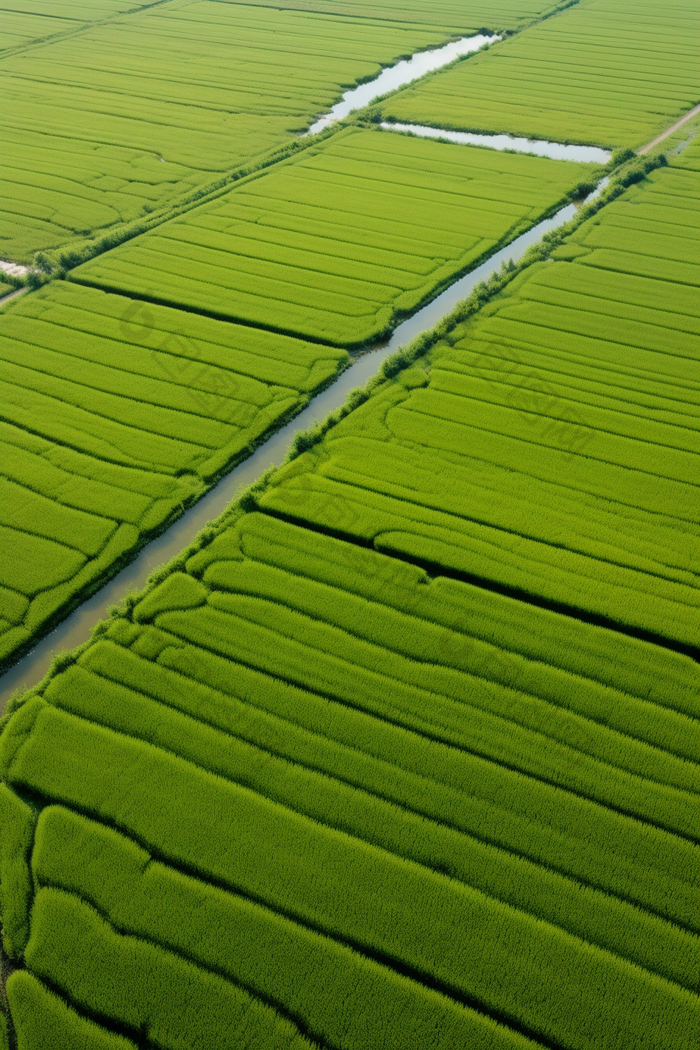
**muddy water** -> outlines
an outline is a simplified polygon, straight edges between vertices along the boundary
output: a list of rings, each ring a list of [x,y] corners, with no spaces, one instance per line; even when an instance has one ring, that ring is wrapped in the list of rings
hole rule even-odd
[[[569,145],[543,140],[533,140],[505,135],[494,135],[460,132],[410,124],[382,122],[381,128],[398,132],[407,132],[420,137],[446,139],[459,144],[484,146],[501,151],[508,150],[532,154],[553,159],[587,163],[607,164],[611,156],[610,152],[598,147],[575,145]]]
[[[377,98],[395,90],[453,61],[457,58],[477,50],[486,44],[500,40],[499,36],[477,35],[452,42],[440,48],[419,53],[384,70],[374,79],[346,92],[329,113],[323,116],[311,126],[306,134],[316,134],[334,122],[347,116],[354,110],[364,108]]]
[[[251,484],[269,467],[283,462],[297,431],[309,428],[345,402],[350,391],[365,384],[378,370],[385,359],[420,334],[432,328],[470,294],[473,288],[510,260],[518,262],[530,246],[537,243],[544,234],[571,220],[577,212],[572,203],[537,225],[454,283],[430,303],[400,324],[386,341],[357,356],[350,367],[329,387],[321,393],[293,420],[273,435],[249,458],[234,469],[160,537],[148,544],[134,561],[79,607],[20,661],[0,678],[0,712],[15,690],[30,688],[42,679],[56,653],[81,644],[88,639],[92,628],[105,617],[109,608],[130,592],[143,587],[149,575],[190,543],[207,523],[220,515],[241,490]],[[601,192],[609,179],[604,179],[586,200],[591,200]]]

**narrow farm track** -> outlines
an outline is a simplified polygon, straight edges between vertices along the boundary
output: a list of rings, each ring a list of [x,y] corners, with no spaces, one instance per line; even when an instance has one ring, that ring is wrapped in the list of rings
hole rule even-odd
[[[639,155],[644,155],[648,153],[653,149],[694,117],[700,114],[700,104],[692,109],[680,119],[645,146],[637,151]]]
[[[28,288],[24,287],[17,288],[0,297],[0,305],[4,305],[27,293]]]

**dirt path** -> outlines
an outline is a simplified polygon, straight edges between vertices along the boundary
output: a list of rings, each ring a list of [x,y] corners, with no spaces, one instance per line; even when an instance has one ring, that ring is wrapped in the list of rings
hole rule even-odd
[[[9,293],[0,299],[0,307],[4,306],[7,303],[15,298],[20,296],[24,294],[29,290],[28,287],[24,286]]]
[[[648,144],[636,152],[640,155],[646,154],[658,144],[663,141],[693,117],[700,114],[700,105],[697,105],[678,121],[654,139]]]

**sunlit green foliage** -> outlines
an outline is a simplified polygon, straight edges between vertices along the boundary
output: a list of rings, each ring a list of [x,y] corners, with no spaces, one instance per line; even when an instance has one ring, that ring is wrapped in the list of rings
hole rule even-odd
[[[484,307],[432,335],[432,349],[387,362],[381,378],[324,425],[299,438],[288,464],[259,484],[141,593],[130,597],[82,650],[62,656],[43,683],[13,704],[0,738],[0,908],[4,950],[19,967],[5,983],[13,1033],[0,1015],[0,1039],[22,1050],[377,1050],[696,1050],[699,1026],[700,714],[697,653],[698,259],[695,246],[700,150],[695,144],[581,224],[548,258],[526,268]],[[7,558],[0,591],[6,652],[106,574],[345,363],[346,351],[56,281],[2,314],[5,448],[0,518]],[[365,302],[375,331],[566,193],[569,166],[354,131],[266,176],[79,271],[76,277],[238,317],[243,278],[251,279],[246,318],[315,335],[346,342]],[[343,0],[343,11],[362,14],[364,0]],[[331,309],[343,280],[345,311]]]
[[[56,36],[75,33],[95,21],[102,21],[144,6],[144,0],[63,0],[59,5],[51,0],[4,0],[0,6],[0,51],[11,51],[47,41]]]
[[[700,57],[700,24],[696,0],[676,0],[662,4],[655,0],[636,0],[632,16],[628,0],[582,0],[559,15],[460,64],[402,92],[382,105],[385,114],[398,120],[480,132],[523,134],[530,137],[608,146],[642,146],[698,102],[697,68]]]
[[[32,847],[31,935],[20,946],[31,972],[79,1009],[87,1007],[129,1037],[145,1034],[160,1047],[223,1045],[245,1016],[250,1045],[268,1048],[304,1040],[354,1050],[373,1040],[403,1050],[419,1030],[426,1048],[534,1048],[540,1039],[577,1048],[641,1048],[692,1047],[696,1025],[698,844],[692,825],[681,836],[673,828],[685,793],[698,797],[696,753],[697,673],[691,660],[456,581],[436,580],[392,558],[255,513],[243,516],[135,605],[132,621],[116,618],[108,631],[13,715],[1,739],[5,790],[44,799]],[[18,987],[16,1016],[32,1031],[58,1008],[48,993]],[[596,778],[586,779],[591,756],[608,747]],[[25,1023],[22,1011],[28,992],[36,1009]],[[569,756],[566,770],[557,763],[564,739]],[[664,791],[677,801],[663,816]]]
[[[554,260],[530,266],[503,294],[431,352],[421,377],[401,376],[328,432],[323,442],[289,465],[277,484],[262,497],[263,507],[354,537],[425,564],[462,573],[532,597],[690,646],[698,640],[697,540],[700,415],[697,405],[700,322],[696,195],[700,188],[700,172],[673,162],[602,209],[554,252]]]
[[[4,548],[12,553],[0,567],[0,658],[7,660],[61,610],[129,559],[147,537],[162,529],[231,465],[247,455],[263,435],[295,411],[346,362],[345,352],[145,304],[59,281],[23,299],[1,317],[3,395],[1,417],[3,475],[0,481],[0,529]]]
[[[595,166],[500,153],[369,130],[350,129],[247,182],[211,203],[204,205],[75,269],[73,279],[128,292],[148,290],[162,301],[208,311],[221,316],[350,346],[374,339],[501,242],[511,240],[564,200],[583,175],[595,173]]]
[[[14,55],[1,63],[3,157],[0,256],[26,262],[38,249],[55,248],[143,216],[286,142],[334,104],[346,89],[377,74],[382,66],[422,48],[442,45],[456,30],[375,18],[335,17],[322,11],[281,10],[238,3],[173,0]]]

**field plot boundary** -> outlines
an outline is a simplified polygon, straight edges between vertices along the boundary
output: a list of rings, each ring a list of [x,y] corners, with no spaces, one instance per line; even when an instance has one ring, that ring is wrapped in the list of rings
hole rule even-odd
[[[421,673],[435,675],[435,690],[430,695],[437,710],[445,678],[440,676],[459,670],[480,680],[488,680],[482,664],[483,676],[479,672],[479,656],[468,641],[471,630],[462,630],[468,619],[459,619],[451,630],[421,604],[420,584],[433,583],[411,567],[427,567],[430,575],[476,584],[476,591],[515,597],[497,586],[484,586],[483,580],[393,551],[363,550],[373,544],[342,533],[343,505],[337,506],[338,532],[284,516],[260,504],[276,474],[303,474],[303,457],[359,406],[387,392],[398,375],[405,390],[422,388],[426,374],[421,371],[420,360],[462,321],[473,316],[513,283],[526,278],[533,264],[544,261],[588,220],[613,202],[631,185],[667,163],[665,156],[631,160],[597,200],[582,209],[575,219],[534,246],[519,265],[495,275],[438,325],[385,362],[363,390],[352,392],[345,405],[310,431],[300,432],[282,469],[263,474],[182,551],[152,575],[144,588],[128,596],[101,622],[83,646],[60,655],[39,685],[12,699],[7,718],[1,722],[7,783],[0,788],[0,804],[10,811],[14,842],[23,844],[21,856],[11,856],[13,878],[20,889],[14,910],[4,912],[11,919],[12,950],[28,959],[27,975],[11,978],[10,995],[22,980],[32,981],[35,964],[39,977],[44,976],[37,964],[41,953],[55,954],[61,924],[72,922],[85,938],[85,944],[111,945],[117,930],[122,938],[121,945],[142,953],[137,959],[154,959],[153,968],[162,967],[165,974],[188,958],[193,989],[200,973],[210,975],[212,972],[249,996],[255,1010],[259,1001],[276,1009],[276,999],[260,994],[260,986],[236,970],[237,959],[230,961],[230,970],[213,966],[203,947],[201,954],[188,955],[186,933],[170,939],[156,923],[149,928],[149,917],[134,916],[117,899],[100,908],[99,886],[94,872],[83,881],[69,872],[64,883],[59,874],[51,872],[52,849],[63,863],[59,848],[63,837],[67,840],[63,858],[70,857],[77,872],[81,842],[95,842],[88,836],[107,836],[117,856],[136,858],[138,875],[194,880],[235,898],[241,907],[263,907],[274,921],[289,920],[301,940],[308,930],[338,944],[355,950],[369,967],[378,964],[391,975],[419,982],[421,987],[444,995],[452,1003],[476,1012],[477,1023],[500,1022],[506,1031],[495,1046],[526,1045],[525,1039],[533,1040],[532,1047],[558,1048],[569,1041],[580,1049],[597,1045],[617,1046],[615,1034],[597,1035],[601,1019],[620,1017],[618,995],[635,991],[646,1001],[639,1021],[639,1015],[632,1022],[636,1026],[635,1045],[660,1050],[667,1032],[677,1032],[679,1044],[689,1048],[692,1042],[691,1011],[696,1004],[695,996],[678,979],[659,974],[650,961],[652,950],[644,962],[607,945],[569,930],[565,922],[542,917],[535,909],[535,892],[531,910],[475,883],[476,878],[455,873],[449,862],[439,861],[433,867],[426,858],[405,853],[388,835],[382,842],[380,832],[363,834],[360,801],[350,817],[336,801],[360,797],[350,776],[343,781],[344,768],[328,772],[299,758],[276,752],[276,740],[286,740],[293,734],[272,734],[254,744],[253,768],[262,772],[257,779],[235,766],[239,752],[231,753],[231,739],[247,741],[236,722],[242,705],[231,709],[237,712],[227,724],[231,712],[221,712],[220,725],[214,725],[216,662],[225,658],[248,684],[255,674],[274,679],[275,661],[281,663],[294,648],[300,622],[307,616],[309,640],[299,648],[300,662],[288,665],[275,684],[308,691],[321,708],[336,702],[346,709],[366,713],[362,691],[368,681],[396,683],[396,697],[407,682],[409,658],[422,665]],[[600,793],[584,781],[589,768],[583,759],[571,774],[572,781],[558,781],[555,774],[548,775],[546,763],[561,754],[555,749],[562,738],[542,732],[538,736],[554,742],[540,769],[523,748],[522,758],[498,753],[498,743],[487,740],[482,751],[476,735],[457,744],[457,724],[436,715],[433,720],[423,700],[417,708],[392,707],[399,702],[388,693],[386,700],[378,688],[373,716],[398,733],[410,733],[415,752],[394,765],[403,771],[419,771],[415,756],[430,753],[435,765],[428,768],[433,771],[448,752],[451,761],[488,762],[504,785],[513,772],[524,779],[518,786],[528,785],[524,814],[535,798],[546,799],[553,812],[565,799],[564,815],[577,813],[581,826],[579,844],[588,833],[587,849],[594,854],[600,837],[610,836],[611,855],[628,861],[630,852],[638,851],[639,882],[622,891],[626,872],[616,882],[617,874],[604,872],[611,885],[581,879],[577,891],[602,890],[610,897],[611,915],[624,916],[627,905],[639,911],[640,929],[648,930],[662,918],[667,921],[669,941],[676,937],[675,945],[690,943],[689,929],[694,937],[698,922],[683,908],[690,909],[689,890],[683,896],[691,877],[683,870],[668,877],[669,886],[677,876],[678,900],[670,900],[668,914],[662,914],[659,885],[664,884],[674,858],[681,859],[692,874],[692,845],[696,846],[697,831],[687,831],[688,806],[677,816],[671,807],[682,797],[653,775],[660,768],[677,769],[678,780],[692,772],[672,763],[680,757],[670,744],[665,750],[653,742],[654,759],[659,764],[643,774],[633,773],[640,782],[634,807],[628,806],[626,795],[617,798],[616,787],[600,786]],[[356,592],[341,577],[331,585],[335,595],[351,594],[354,599],[373,601],[376,608],[391,607],[393,586],[397,593],[411,581],[416,590],[415,605],[397,610],[436,632],[427,638],[406,633],[380,616],[372,619],[367,633],[355,629],[360,601],[346,615],[319,617],[330,587],[319,596],[317,606],[302,592],[302,580],[325,583],[316,562],[311,572],[287,534],[277,541],[286,558],[296,553],[301,569],[298,575],[261,548],[270,536],[259,539],[261,546],[245,548],[240,537],[246,518],[268,523],[263,528],[290,520],[310,539],[313,552],[315,532],[345,541],[346,550],[334,558],[324,551],[328,566],[367,577]],[[425,922],[438,933],[416,935],[416,947],[411,936],[402,941],[393,929],[385,932],[384,905],[367,896],[357,913],[364,919],[367,909],[377,908],[377,930],[369,923],[362,929],[353,912],[349,917],[332,903],[326,905],[319,892],[319,906],[310,886],[316,877],[313,867],[308,873],[308,881],[299,878],[301,889],[295,887],[301,857],[319,856],[319,871],[329,870],[325,855],[342,860],[347,881],[357,878],[360,896],[368,872],[375,872],[383,885],[416,886],[416,900],[422,900],[423,892],[431,910]],[[504,961],[511,946],[519,966],[535,943],[551,948],[545,965],[524,979],[522,1000],[519,991],[492,989],[481,970],[468,975],[468,967],[449,971],[472,950],[477,961],[492,956],[492,946],[486,939],[481,947],[477,938],[483,934],[464,924],[464,940],[444,964],[431,958],[432,938],[443,945],[450,940],[440,937],[440,920],[446,928],[455,916],[467,916],[467,907],[474,907],[477,923],[483,922],[488,932],[498,930],[503,942],[497,960]],[[172,811],[162,823],[155,802],[158,792],[181,785],[183,800],[194,827],[199,815],[196,807],[218,815],[206,828],[216,849],[217,821],[240,819],[241,855],[252,856],[227,870],[228,858],[214,863],[213,854],[195,854],[196,840],[187,826],[181,837],[172,830],[176,817]],[[587,1017],[582,1034],[575,1032],[577,1018],[555,1016],[559,995],[574,1001],[581,990],[567,973],[550,987],[541,1000],[536,992],[541,973],[554,974],[554,969],[570,959],[574,974],[587,974],[596,990],[606,991],[599,997],[601,1015]],[[552,611],[560,623],[551,629],[560,642],[568,630],[573,639],[578,620],[607,635],[605,646],[601,642],[601,666],[615,646],[609,639],[616,633],[605,623],[540,602],[526,602],[517,593],[515,606],[535,605]],[[594,756],[601,769],[620,772],[632,780],[634,748],[643,740],[626,729],[628,753],[619,758],[619,766],[604,762],[590,742],[592,735],[572,748],[577,755]],[[171,691],[172,702],[156,691],[156,673],[171,674],[161,688],[172,688],[174,674],[181,674],[183,694],[199,690],[194,705],[210,688],[202,719],[192,718],[177,690]],[[524,707],[533,706],[527,689],[511,667],[506,646],[502,652],[507,672],[501,674],[503,664],[489,680],[493,686],[491,701],[498,705],[497,687],[510,689],[514,681],[525,697]],[[138,689],[119,665],[110,677],[107,652],[125,653],[133,645],[133,652],[116,659],[131,660],[130,674],[140,659],[153,675]],[[81,974],[72,984],[70,969],[76,963],[59,961],[57,987],[66,992],[66,1000],[81,1004],[81,987],[91,987]],[[512,746],[535,739],[514,706],[497,715],[518,738]],[[332,663],[343,664],[339,677],[355,668],[359,699],[334,688]],[[75,758],[76,776],[62,772],[60,757],[54,770],[46,760],[48,748],[57,742],[59,756],[63,748]],[[288,895],[279,893],[276,857],[284,857],[287,842],[297,868],[283,866],[282,877],[293,871]],[[639,691],[646,666],[633,665],[633,646],[641,636],[616,628],[620,634],[627,634],[620,663],[627,660],[639,678]],[[296,785],[322,784],[326,793],[307,808],[295,796]],[[642,638],[639,644],[648,646],[651,665],[673,655],[661,650],[679,649],[655,638]],[[238,568],[246,560],[263,564],[268,572],[263,585],[242,575],[237,577]],[[540,874],[563,876],[577,882],[579,874],[565,868],[565,858],[560,870],[541,859],[536,860]],[[91,1002],[90,1016],[104,1023],[104,1031],[114,1032],[113,1013]],[[481,708],[467,692],[459,698],[460,709],[469,708],[468,719],[489,711],[488,701]],[[619,729],[606,724],[600,706],[598,720],[589,708],[585,721],[595,723],[596,731],[614,734]],[[660,852],[653,873],[648,875],[644,848],[657,844]],[[532,815],[540,820],[545,833],[555,841],[554,825],[548,823],[552,813],[538,813],[534,805]],[[347,648],[322,648],[323,631],[334,632]],[[40,816],[41,838],[36,834],[36,815],[24,799],[39,800],[45,811]],[[314,1039],[318,1045],[325,1045],[314,1029],[298,1031],[299,1045]],[[379,791],[369,792],[363,784],[358,784],[368,813],[370,796],[389,803]],[[566,709],[566,718],[577,712],[563,691],[557,700],[561,709]],[[165,702],[156,736],[151,731],[157,702]],[[250,654],[250,645],[264,637],[273,640],[267,649]],[[559,656],[552,660],[552,674],[578,655]],[[377,568],[359,564],[364,555],[379,556],[383,563]],[[377,672],[376,652],[381,645],[385,660],[394,662]],[[120,792],[105,790],[110,776],[120,777]],[[671,681],[673,669],[686,686],[680,665],[663,665]],[[276,860],[270,864],[270,877],[261,861],[267,849]],[[121,1030],[136,1039],[138,1024],[125,1023]],[[315,666],[308,654],[323,653],[326,663]],[[280,1021],[297,1020],[293,1010],[286,1006]],[[627,698],[647,701],[642,692],[630,689]],[[223,698],[238,703],[238,693],[218,691]],[[226,547],[226,532],[240,524],[232,542]],[[140,780],[131,787],[128,770],[137,769]],[[190,655],[201,649],[201,666],[192,665]],[[29,909],[32,908],[32,940],[27,948]],[[415,671],[415,695],[426,686]],[[72,820],[78,848],[65,831]],[[440,822],[431,815],[431,835],[447,834],[432,826]],[[307,682],[318,673],[317,696]],[[543,689],[536,699],[557,701]],[[393,914],[411,916],[411,904]],[[584,656],[586,643],[593,651],[592,630],[582,648]],[[178,732],[188,743],[180,750],[177,745]],[[358,745],[358,763],[369,758]],[[463,616],[466,604],[448,611]],[[252,846],[255,836],[261,836],[259,853]],[[606,671],[612,681],[618,673],[617,666]],[[356,684],[350,676],[346,688],[352,691]],[[662,707],[658,698],[649,701],[651,706]],[[150,1038],[144,1021],[141,1035]],[[637,1043],[646,1023],[650,1029]],[[94,795],[99,799],[99,812],[95,812]],[[271,622],[265,609],[275,609]],[[36,885],[32,885],[30,871],[36,873]],[[360,659],[361,642],[368,650]],[[240,637],[230,627],[235,624],[240,628]],[[252,625],[242,644],[243,630]],[[513,644],[512,653],[525,652]],[[494,845],[483,831],[485,844]],[[599,696],[600,704],[613,695]],[[273,777],[289,777],[280,784]],[[293,707],[297,694],[288,697]],[[335,745],[341,738],[327,737]],[[498,798],[516,809],[514,802]],[[618,1033],[617,1039],[624,1039],[628,1033]],[[682,796],[691,799],[691,788]],[[275,650],[274,639],[278,639],[279,653]],[[201,781],[202,795],[195,794]],[[184,727],[191,727],[191,733],[182,733]],[[651,1029],[653,1015],[658,1027]],[[409,807],[398,803],[407,814]]]
[[[546,235],[528,250],[522,260],[512,268],[504,268],[482,284],[432,329],[422,334],[384,361],[380,370],[364,386],[352,392],[344,405],[310,430],[297,432],[285,462],[280,468],[272,467],[239,496],[211,525],[197,535],[187,547],[151,576],[139,593],[145,596],[168,575],[181,570],[184,563],[198,548],[201,541],[210,542],[214,535],[223,530],[245,510],[258,509],[256,497],[264,492],[270,478],[319,443],[323,437],[356,408],[389,384],[390,380],[401,372],[409,369],[461,322],[472,317],[513,282],[523,278],[531,266],[546,259],[586,221],[615,200],[630,186],[644,178],[646,174],[667,165],[666,154],[660,153],[651,157],[635,159],[623,164],[617,175],[596,199],[582,208],[571,222]],[[40,683],[30,689],[27,696],[43,688],[57,670],[52,666]],[[362,546],[361,542],[343,533],[329,530],[327,534]],[[581,622],[597,623],[596,617],[581,613]],[[546,602],[532,601],[536,607],[551,608]],[[55,663],[59,670],[63,665],[63,657],[57,657]],[[620,633],[642,638],[632,630],[628,632],[620,629]],[[26,652],[36,643],[38,636],[21,651]],[[65,613],[56,617],[52,626],[64,618]],[[101,622],[96,629],[98,635],[105,629]],[[488,588],[501,594],[498,584]],[[121,615],[119,605],[111,615]],[[401,561],[403,557],[395,553],[391,556]],[[131,608],[133,603],[128,599],[125,608]],[[441,569],[439,573],[449,575],[449,570]],[[260,439],[259,446],[263,446],[267,437]],[[217,478],[230,471],[228,466]],[[611,625],[605,622],[600,625],[610,629]],[[82,652],[88,641],[75,652]],[[667,644],[668,649],[675,650],[674,644]],[[8,715],[14,707],[9,704]],[[520,599],[520,593],[511,595]],[[681,646],[677,651],[687,651]],[[79,606],[79,600],[71,608]]]

